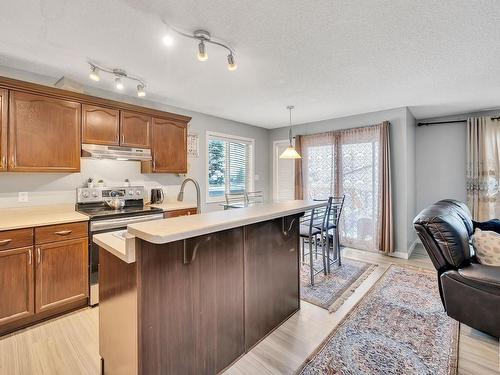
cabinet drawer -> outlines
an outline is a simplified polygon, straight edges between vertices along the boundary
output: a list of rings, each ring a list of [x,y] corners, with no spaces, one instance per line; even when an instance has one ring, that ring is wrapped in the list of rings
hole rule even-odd
[[[33,244],[33,228],[27,228],[25,229],[14,230],[2,231],[0,233],[0,250],[4,250],[32,246]]]
[[[88,236],[88,224],[85,222],[79,222],[77,223],[72,223],[55,225],[40,227],[35,228],[35,238],[36,244],[41,244],[71,239],[86,237]]]
[[[181,209],[172,211],[168,211],[164,213],[164,218],[171,218],[181,216],[186,216],[193,215],[197,213],[197,209],[195,208],[190,208],[188,209]]]

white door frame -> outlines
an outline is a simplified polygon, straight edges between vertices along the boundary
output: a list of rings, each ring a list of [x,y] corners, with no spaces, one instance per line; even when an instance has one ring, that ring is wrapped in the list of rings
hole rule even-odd
[[[273,200],[277,200],[278,199],[277,192],[278,184],[277,179],[277,175],[279,156],[277,150],[277,145],[280,144],[289,144],[289,139],[283,139],[281,140],[277,140],[273,141],[273,185],[272,183],[273,190],[272,194],[273,198]]]

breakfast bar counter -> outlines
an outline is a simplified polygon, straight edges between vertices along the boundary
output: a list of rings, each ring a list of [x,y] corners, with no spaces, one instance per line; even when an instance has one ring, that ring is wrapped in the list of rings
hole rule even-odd
[[[299,217],[307,210],[318,206],[322,202],[290,201],[226,211],[220,211],[129,225],[127,233],[97,235],[95,241],[100,245],[99,300],[100,352],[104,373],[111,374],[216,374],[228,367],[300,308],[299,289]]]

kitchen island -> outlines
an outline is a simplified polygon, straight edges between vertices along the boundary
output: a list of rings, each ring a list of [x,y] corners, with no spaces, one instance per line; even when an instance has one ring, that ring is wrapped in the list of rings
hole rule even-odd
[[[100,309],[99,314],[100,350],[105,374],[215,374],[221,372],[265,337],[300,308],[299,289],[299,218],[305,210],[319,206],[322,202],[290,201],[226,211],[214,212],[129,225],[126,233],[97,235],[94,240],[100,247],[99,283],[100,287]]]

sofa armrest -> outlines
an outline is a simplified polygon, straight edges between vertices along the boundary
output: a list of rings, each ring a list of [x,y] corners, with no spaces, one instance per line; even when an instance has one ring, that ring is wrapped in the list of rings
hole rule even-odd
[[[490,266],[472,263],[466,267],[462,268],[457,271],[449,271],[445,272],[446,276],[459,282],[466,284],[470,286],[496,295],[500,295],[500,267]]]

